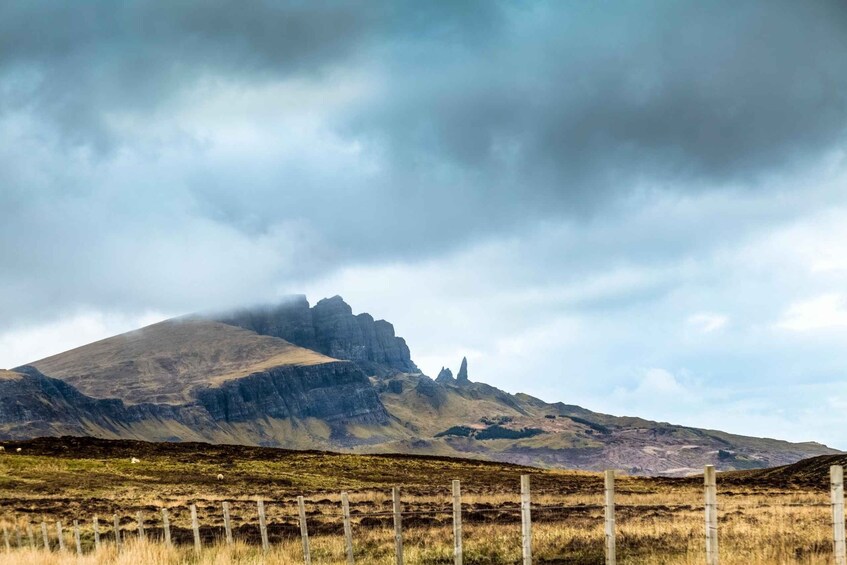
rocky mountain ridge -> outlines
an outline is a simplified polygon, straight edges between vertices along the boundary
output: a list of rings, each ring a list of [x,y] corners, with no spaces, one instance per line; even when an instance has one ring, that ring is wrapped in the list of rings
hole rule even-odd
[[[420,371],[412,361],[410,350],[404,339],[395,335],[394,326],[385,320],[375,320],[368,312],[354,315],[350,306],[339,296],[322,299],[311,308],[305,295],[296,295],[285,299],[274,305],[239,310],[216,316],[217,321],[251,330],[258,334],[277,337],[299,346],[319,352],[330,357],[352,361],[368,374],[384,376],[396,372],[416,373]]]

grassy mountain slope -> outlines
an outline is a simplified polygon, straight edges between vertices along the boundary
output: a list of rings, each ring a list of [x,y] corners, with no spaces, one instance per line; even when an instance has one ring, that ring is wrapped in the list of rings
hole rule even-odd
[[[177,404],[193,400],[192,392],[199,387],[219,385],[223,382],[274,367],[286,365],[306,366],[336,361],[319,353],[293,345],[279,338],[258,335],[253,332],[225,324],[200,319],[176,319],[166,321],[90,344],[34,362],[34,366],[47,375],[64,380],[85,394],[95,398],[118,398],[128,403],[153,402],[163,404]]]

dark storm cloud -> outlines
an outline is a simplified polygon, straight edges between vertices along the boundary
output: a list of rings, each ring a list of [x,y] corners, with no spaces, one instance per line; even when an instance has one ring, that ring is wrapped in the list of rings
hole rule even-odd
[[[295,275],[307,279],[346,265],[432,257],[472,242],[526,232],[538,223],[605,219],[655,195],[769,188],[786,173],[816,166],[830,152],[842,147],[847,119],[847,7],[841,2],[223,2],[103,2],[6,2],[0,11],[0,204],[9,219],[1,225],[0,307],[20,315],[71,303],[111,306],[152,304],[175,311],[246,294],[265,294]],[[650,257],[683,254],[702,234],[682,233],[671,242],[656,241]],[[725,233],[739,233],[749,222],[735,218]]]
[[[385,159],[383,173],[360,188],[355,178],[339,186],[328,183],[314,190],[343,210],[357,209],[358,219],[384,226],[384,232],[409,234],[406,238],[385,238],[378,230],[361,231],[333,218],[343,236],[336,238],[342,255],[363,256],[437,252],[468,239],[516,229],[538,219],[579,218],[601,212],[611,199],[656,189],[691,192],[722,188],[762,188],[786,172],[816,164],[825,153],[842,145],[847,124],[847,5],[835,3],[642,2],[638,3],[530,2],[488,4],[458,15],[444,7],[400,26],[397,10],[368,37],[368,67],[378,88],[332,116],[333,128]],[[199,197],[223,209],[245,208],[239,197],[214,181],[205,184]],[[273,187],[242,215],[270,224],[284,211],[271,204]]]
[[[203,77],[231,77],[246,83],[276,80],[301,73],[319,74],[333,67],[367,65],[382,72],[382,89],[340,121],[350,134],[383,141],[404,173],[437,164],[498,179],[511,191],[514,183],[530,178],[553,193],[593,192],[597,181],[631,184],[633,179],[694,177],[699,180],[726,180],[801,159],[843,138],[847,107],[847,6],[841,2],[596,2],[403,2],[108,2],[7,2],[0,20],[0,66],[5,72],[3,106],[28,105],[47,112],[80,144],[109,138],[102,121],[111,110],[146,112],[168,103],[173,95]]]
[[[0,67],[7,73],[4,106],[29,106],[48,113],[62,127],[62,133],[75,143],[100,145],[102,149],[119,140],[111,139],[103,118],[113,111],[150,112],[169,102],[172,97],[204,76],[234,76],[246,81],[272,80],[295,72],[320,73],[328,65],[340,65],[356,55],[358,49],[367,43],[381,17],[380,10],[364,10],[359,3],[304,3],[206,1],[202,2],[162,1],[119,2],[96,0],[88,3],[39,1],[4,4],[0,21]]]
[[[629,191],[639,182],[686,190],[753,180],[789,166],[802,165],[843,141],[847,122],[847,5],[842,3],[660,2],[620,3],[522,3],[510,10],[510,24],[491,31],[496,35],[481,48],[460,40],[406,41],[393,46],[387,64],[390,88],[351,115],[351,127],[358,132],[379,135],[401,169],[425,174],[434,167],[480,176],[477,190],[485,200],[501,198],[504,204],[520,193],[530,208],[554,208],[555,213],[603,197],[608,190]]]

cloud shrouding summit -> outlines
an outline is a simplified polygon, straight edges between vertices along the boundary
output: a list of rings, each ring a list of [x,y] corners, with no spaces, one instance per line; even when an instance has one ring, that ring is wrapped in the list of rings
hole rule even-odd
[[[844,142],[847,123],[847,9],[842,2],[651,2],[606,4],[573,2],[295,3],[90,2],[83,3],[9,2],[0,9],[0,362],[11,366],[74,344],[74,336],[128,329],[135,319],[268,300],[288,291],[345,295],[354,307],[393,320],[429,372],[468,352],[474,376],[504,386],[596,408],[764,434],[847,443],[806,417],[821,402],[846,398],[843,309],[847,270]],[[85,331],[75,330],[68,320],[85,320]],[[767,383],[779,383],[784,392],[767,392]],[[661,394],[682,400],[675,409]]]

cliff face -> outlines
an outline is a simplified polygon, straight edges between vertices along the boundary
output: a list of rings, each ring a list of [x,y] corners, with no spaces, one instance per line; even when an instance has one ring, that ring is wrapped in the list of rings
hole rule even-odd
[[[105,437],[175,441],[207,441],[217,443],[247,443],[284,447],[302,447],[303,440],[327,448],[347,446],[348,425],[383,427],[390,423],[388,414],[367,377],[351,362],[337,362],[308,366],[281,366],[224,382],[219,386],[198,390],[195,401],[178,405],[149,403],[127,404],[118,399],[91,398],[64,381],[46,376],[33,367],[27,366],[16,369],[17,377],[0,379],[0,437],[10,439],[63,435],[93,435]],[[297,437],[297,429],[306,430],[300,423],[311,419],[325,422],[329,432],[326,438]],[[283,434],[274,433],[273,426],[265,426],[271,420],[285,420],[295,432]]]
[[[330,423],[388,425],[389,417],[376,392],[365,375],[354,364],[347,362],[338,362],[304,367],[282,366],[223,383],[220,387],[208,388],[197,392],[199,402],[213,420],[234,423],[260,419],[264,417],[301,419],[314,418]]]
[[[404,339],[396,336],[393,325],[383,320],[376,320],[368,313],[354,315],[351,308],[340,296],[324,299],[311,308],[305,296],[296,296],[273,306],[241,310],[219,317],[217,321],[247,329],[262,335],[278,337],[302,347],[314,350],[334,358],[352,361],[369,375],[387,376],[395,372],[419,372],[417,366],[412,362],[409,349]]]
[[[308,301],[304,295],[297,295],[286,298],[278,304],[270,306],[241,309],[223,315],[218,321],[250,330],[262,335],[267,335],[281,338],[299,346],[317,351],[319,350],[313,318],[313,314]]]
[[[21,378],[0,381],[0,437],[23,438],[64,434],[83,435],[95,430],[119,434],[121,429],[128,425],[150,419],[179,419],[179,408],[169,405],[142,404],[127,406],[119,399],[96,399],[83,394],[74,387],[61,380],[45,376],[34,367],[24,366],[15,370]]]

